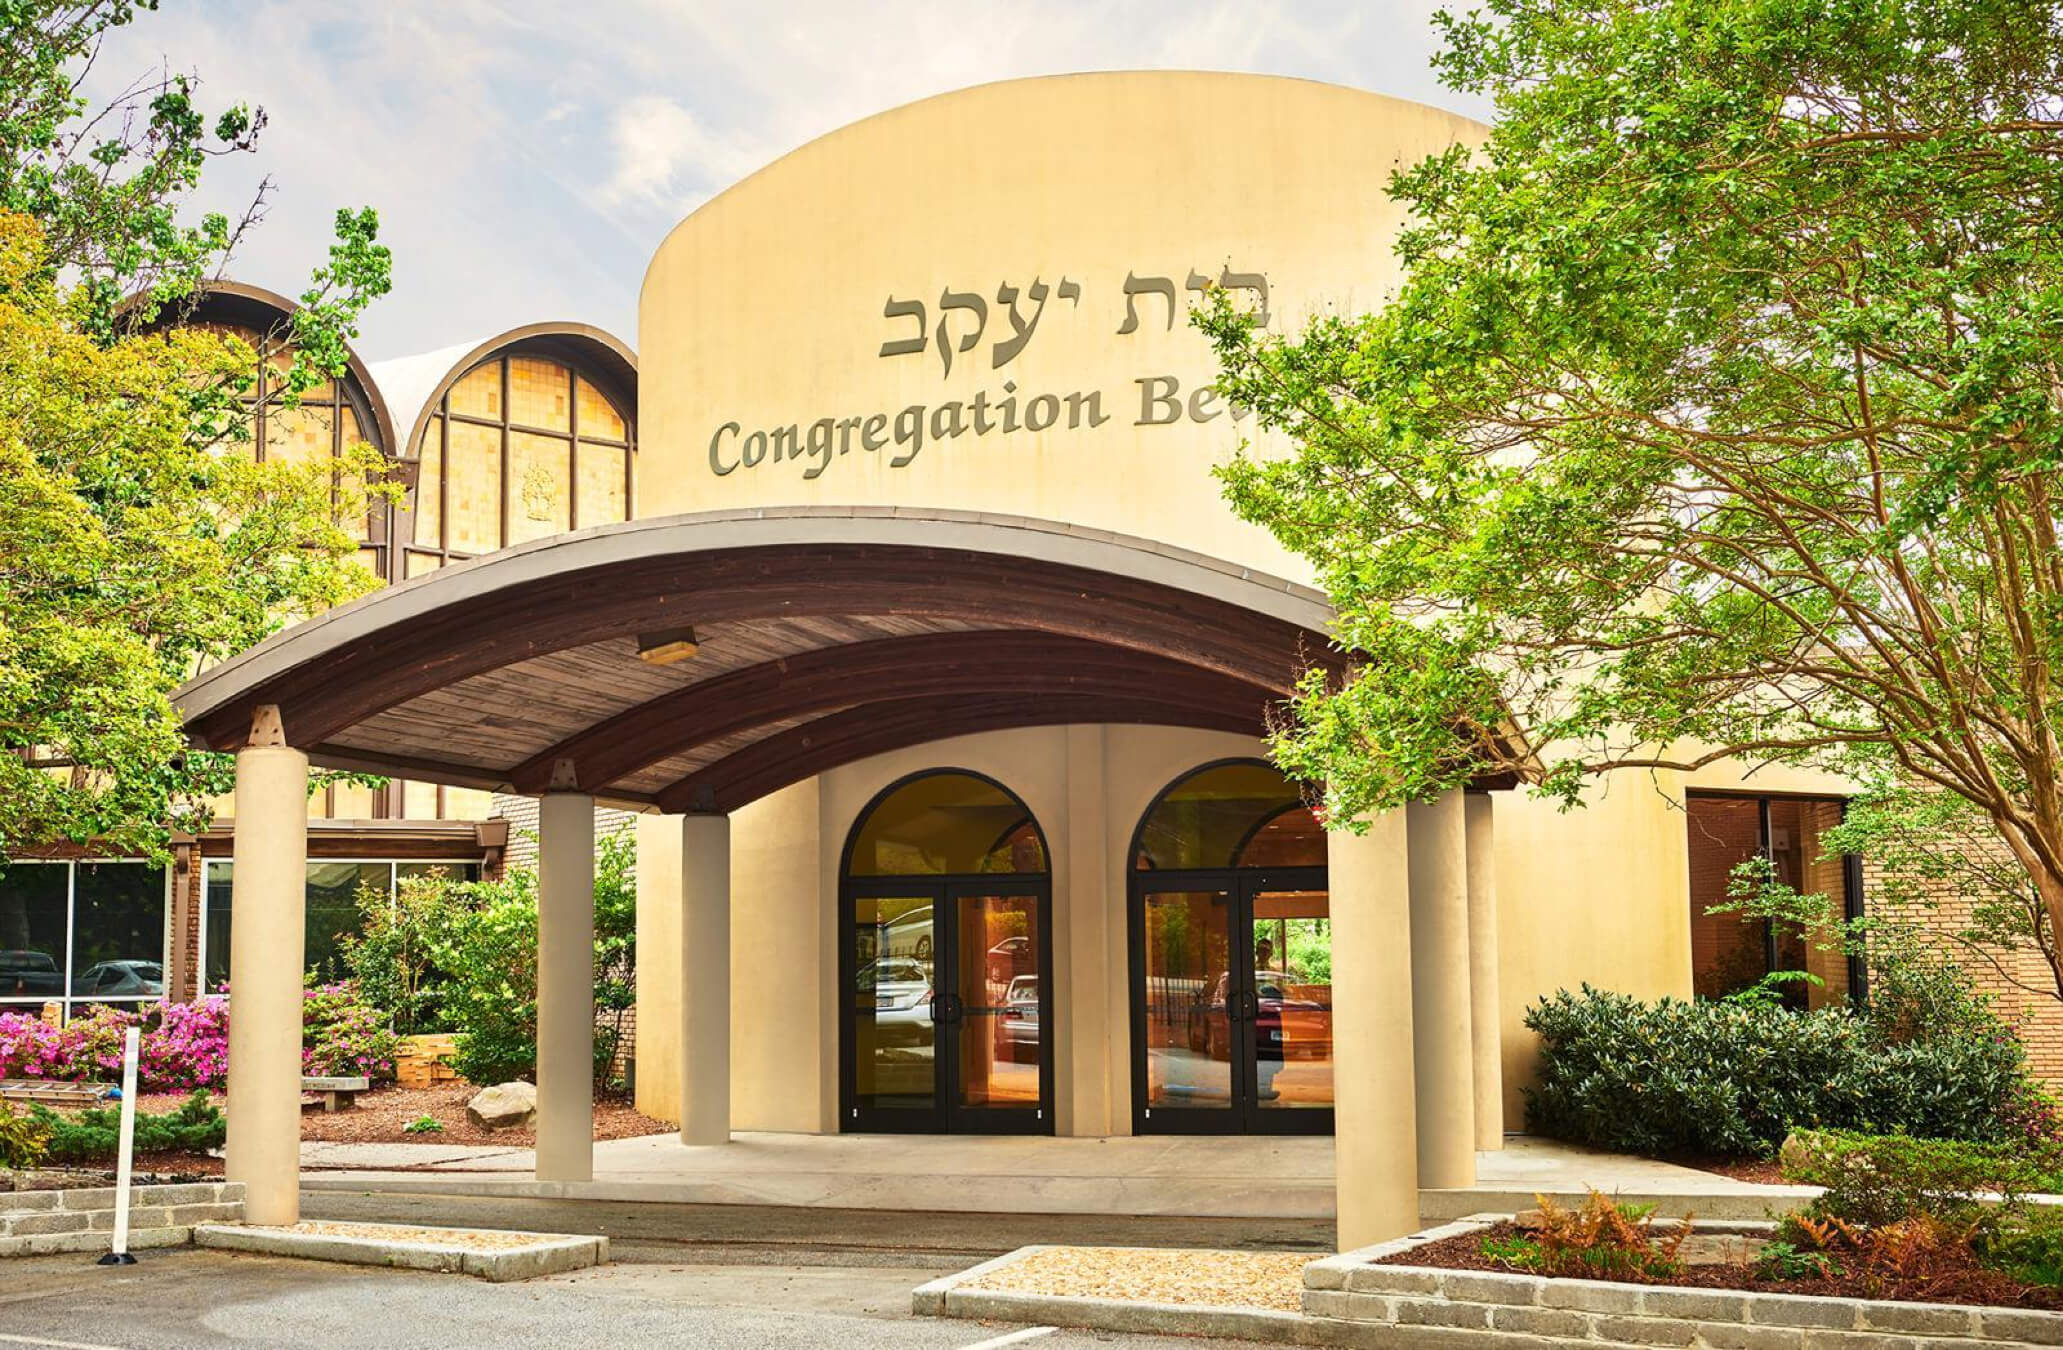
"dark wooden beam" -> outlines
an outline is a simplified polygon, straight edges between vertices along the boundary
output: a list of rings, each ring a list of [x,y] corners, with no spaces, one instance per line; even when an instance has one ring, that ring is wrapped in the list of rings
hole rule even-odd
[[[943,702],[986,695],[1151,695],[1167,703],[1261,707],[1285,691],[1228,677],[1183,662],[1103,642],[1033,631],[973,630],[874,640],[814,650],[719,675],[641,704],[538,753],[508,775],[515,791],[541,792],[558,762],[570,759],[584,788],[594,791],[694,747],[773,723],[844,709],[863,699],[871,704],[926,697]]]
[[[943,703],[929,697],[855,706],[759,741],[683,778],[654,795],[661,810],[669,812],[733,811],[776,790],[859,759],[955,736],[1023,727],[1103,723],[1166,725],[1258,735],[1265,731],[1261,706],[1205,705],[1164,700],[1148,695],[1112,696],[1055,694],[1031,697],[999,696],[966,698]]]
[[[237,749],[258,704],[279,704],[292,743],[317,744],[389,708],[478,674],[557,651],[668,625],[841,615],[918,616],[1078,638],[1155,655],[1270,689],[1286,689],[1307,662],[1338,663],[1323,634],[1207,595],[1124,576],[1033,559],[934,548],[798,544],[646,558],[550,576],[531,584],[462,597],[409,623],[386,628],[272,677],[198,719],[189,728],[199,745]]]

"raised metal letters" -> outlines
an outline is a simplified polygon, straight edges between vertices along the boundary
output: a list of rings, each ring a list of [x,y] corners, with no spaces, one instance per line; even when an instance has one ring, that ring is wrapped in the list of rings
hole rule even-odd
[[[948,288],[942,290],[939,301],[940,317],[936,331],[937,347],[946,374],[950,374],[953,358],[953,348],[949,339],[949,328],[947,311],[957,309],[974,311],[976,317],[975,328],[959,340],[958,350],[963,353],[971,351],[979,341],[987,323],[988,311],[986,302],[980,294],[965,292],[953,292]]]
[[[901,301],[890,296],[885,303],[883,313],[886,318],[915,317],[918,331],[914,337],[884,341],[878,355],[885,357],[922,352],[927,344],[927,318],[925,306],[921,300]]]
[[[999,368],[1014,358],[1028,342],[1043,315],[1043,309],[1050,290],[1036,277],[1025,293],[1038,305],[1028,325],[1020,318],[1017,308],[1018,290],[1006,282],[996,291],[999,304],[1007,305],[1014,336],[998,342],[993,351],[992,368]],[[1056,292],[1060,298],[1070,300],[1079,305],[1080,286],[1063,275]]]
[[[1228,266],[1221,273],[1219,284],[1227,290],[1240,289],[1254,291],[1258,296],[1258,308],[1255,321],[1257,327],[1267,327],[1269,320],[1269,287],[1264,273],[1232,272]]]
[[[1117,332],[1122,335],[1134,332],[1139,326],[1135,296],[1152,293],[1162,295],[1166,301],[1167,313],[1165,329],[1172,330],[1177,302],[1175,288],[1171,279],[1166,277],[1139,277],[1128,271],[1123,287],[1127,310],[1126,319]]]

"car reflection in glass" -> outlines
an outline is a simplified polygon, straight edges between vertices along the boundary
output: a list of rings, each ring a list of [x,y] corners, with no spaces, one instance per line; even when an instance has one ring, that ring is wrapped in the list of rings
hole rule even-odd
[[[156,962],[141,960],[117,960],[98,963],[90,967],[74,981],[74,996],[159,996],[164,992],[164,978],[162,966]]]
[[[861,966],[856,983],[859,993],[873,995],[875,1036],[875,1045],[906,1045],[930,1047],[935,1031],[931,1008],[933,993],[929,970],[922,962],[908,957],[884,956]]]
[[[996,1022],[996,1058],[1012,1062],[1036,1062],[1040,1053],[1039,976],[1021,975],[1011,980]]]
[[[36,950],[0,950],[0,996],[24,997],[43,996],[61,996],[64,992],[64,978],[51,954]]]

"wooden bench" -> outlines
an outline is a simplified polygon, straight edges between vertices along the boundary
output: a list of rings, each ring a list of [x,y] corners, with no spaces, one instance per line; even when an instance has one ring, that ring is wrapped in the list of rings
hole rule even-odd
[[[55,1107],[96,1107],[105,1103],[112,1090],[108,1086],[39,1079],[0,1079],[0,1101],[16,1104],[37,1104]]]
[[[304,1076],[301,1082],[301,1089],[304,1094],[310,1094],[319,1099],[325,1112],[332,1112],[352,1106],[356,1095],[369,1090],[370,1083],[367,1077],[320,1077]]]

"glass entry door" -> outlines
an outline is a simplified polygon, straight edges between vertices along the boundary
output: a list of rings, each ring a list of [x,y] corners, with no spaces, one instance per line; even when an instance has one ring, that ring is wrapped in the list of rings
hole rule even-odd
[[[1139,1133],[1328,1133],[1333,1128],[1333,1059],[1329,901],[1322,870],[1297,868],[1273,872],[1135,874],[1130,917],[1134,1024],[1134,1126]]]
[[[842,908],[841,986],[850,991],[841,1046],[842,1116],[847,1130],[900,1132],[1051,1133],[1053,1116],[1050,993],[1046,956],[1051,944],[1048,883],[985,876],[966,880],[849,882]]]

